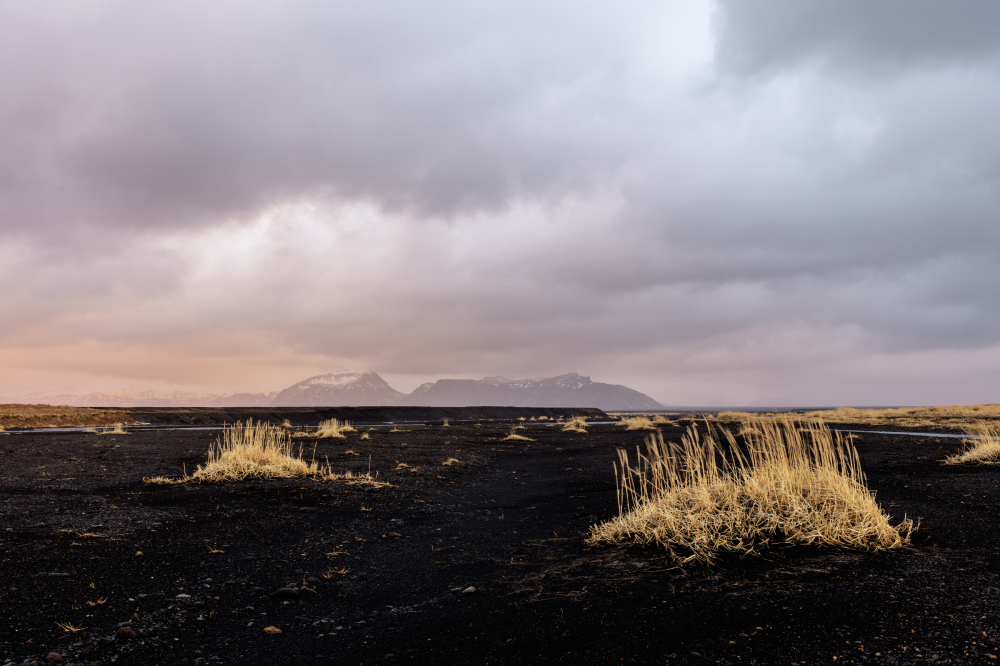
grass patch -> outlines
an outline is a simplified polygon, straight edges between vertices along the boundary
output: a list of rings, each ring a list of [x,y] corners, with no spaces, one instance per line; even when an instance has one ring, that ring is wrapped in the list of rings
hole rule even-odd
[[[315,431],[303,431],[295,433],[294,437],[313,438],[328,438],[343,439],[347,437],[344,433],[355,432],[355,428],[353,428],[349,422],[341,422],[336,419],[331,419],[320,422]]]
[[[787,419],[780,422],[760,419],[744,432],[742,448],[728,430],[720,431],[727,446],[721,445],[717,431],[711,430],[703,439],[695,428],[689,428],[679,444],[665,443],[661,434],[647,436],[645,455],[638,452],[635,466],[631,465],[627,452],[619,450],[621,468],[618,477],[619,517],[592,527],[587,544],[654,544],[664,548],[678,566],[692,562],[713,563],[721,552],[755,556],[771,544],[807,544],[867,550],[887,550],[908,544],[915,525],[908,519],[893,527],[869,490],[855,449],[839,435],[820,423],[805,424]]]
[[[961,440],[966,448],[960,453],[947,457],[944,462],[951,465],[973,463],[977,464],[994,465],[1000,464],[1000,424],[978,423],[966,427],[965,432],[971,438]]]
[[[96,430],[97,434],[102,435],[127,435],[128,433],[124,428],[123,423],[116,423],[110,426]]]
[[[455,458],[449,458],[441,463],[443,467],[444,466],[450,466],[456,464],[461,464],[459,460]]]
[[[351,485],[371,485],[379,487],[390,485],[379,481],[369,473],[356,475],[350,472],[334,473],[328,463],[323,465],[314,460],[307,462],[301,456],[301,446],[296,456],[289,433],[280,427],[248,421],[224,429],[222,436],[209,449],[207,462],[192,474],[180,478],[156,477],[143,480],[148,483],[159,484],[174,484],[192,482],[207,482],[212,483],[235,482],[251,479],[267,479],[308,477],[321,481],[344,480]]]
[[[511,428],[509,435],[500,441],[524,441],[531,442],[536,441],[527,437],[516,434],[516,430],[520,427],[524,426],[516,426]]]
[[[569,432],[586,433],[586,419],[581,416],[575,416],[563,424],[562,431]]]
[[[641,430],[654,430],[656,429],[652,419],[647,416],[641,415],[635,416],[622,416],[617,425],[625,426],[626,431]]]

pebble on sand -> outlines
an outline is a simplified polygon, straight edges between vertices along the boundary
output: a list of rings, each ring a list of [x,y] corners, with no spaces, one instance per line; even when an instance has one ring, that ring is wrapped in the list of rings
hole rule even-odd
[[[281,634],[282,630],[274,626],[268,626],[263,629],[264,632],[272,635]]]

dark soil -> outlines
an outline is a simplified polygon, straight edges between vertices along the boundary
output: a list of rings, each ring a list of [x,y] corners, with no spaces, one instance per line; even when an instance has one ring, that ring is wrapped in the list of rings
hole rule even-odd
[[[57,433],[0,435],[0,664],[59,656],[64,663],[135,664],[433,664],[626,663],[689,664],[997,663],[1000,506],[996,467],[945,467],[939,461],[962,446],[957,440],[864,434],[856,441],[871,486],[888,512],[921,520],[915,543],[902,551],[871,553],[821,549],[772,549],[763,557],[677,571],[654,549],[585,548],[587,527],[618,512],[612,466],[616,447],[640,445],[644,434],[607,425],[579,435],[532,423],[522,432],[537,442],[503,442],[511,424],[415,427],[405,432],[373,431],[369,439],[319,440],[314,454],[341,470],[374,471],[395,487],[380,489],[303,480],[172,486],[144,485],[142,477],[193,471],[218,431],[153,431],[120,436]],[[311,440],[303,440],[305,457],[313,456]],[[76,633],[59,628],[57,622],[83,628]],[[681,429],[667,427],[665,434],[679,439]]]

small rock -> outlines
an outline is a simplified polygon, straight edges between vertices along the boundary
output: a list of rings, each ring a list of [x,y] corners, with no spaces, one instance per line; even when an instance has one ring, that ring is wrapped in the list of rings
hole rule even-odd
[[[292,587],[285,587],[277,590],[269,595],[271,599],[282,600],[294,600],[299,598],[299,589]]]
[[[452,593],[457,594],[462,592],[462,588],[460,587],[454,587],[456,588],[451,588],[450,591]]]
[[[314,577],[310,577],[306,579],[308,583],[309,582],[316,583],[320,582],[319,579],[318,579]]]
[[[333,629],[335,629],[335,631],[341,631],[345,628],[342,626],[337,626]]]
[[[388,533],[388,536],[398,538],[402,537],[401,536],[401,534],[397,532],[392,531]]]
[[[313,621],[309,618],[304,616],[295,616],[294,619],[295,620],[302,623],[309,623]]]
[[[281,634],[282,630],[274,626],[268,626],[263,629],[264,632],[272,635]]]
[[[472,586],[469,586],[461,591],[462,594],[469,594],[474,593],[476,592],[476,588]]]
[[[50,662],[60,662],[64,659],[61,654],[53,651],[48,654],[46,658]]]
[[[182,593],[175,596],[177,597],[174,598],[181,599],[187,599],[191,598],[191,595]]]
[[[122,641],[126,641],[132,638],[135,638],[137,634],[132,628],[126,626],[120,628],[115,632],[115,636],[118,640]]]

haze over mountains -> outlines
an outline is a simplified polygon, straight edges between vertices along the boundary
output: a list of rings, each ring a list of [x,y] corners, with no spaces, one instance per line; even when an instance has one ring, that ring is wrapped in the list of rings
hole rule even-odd
[[[375,372],[369,370],[325,374],[312,377],[276,393],[240,393],[224,396],[177,392],[157,392],[132,386],[120,391],[79,395],[61,395],[38,397],[36,401],[77,406],[112,407],[185,407],[208,406],[212,407],[319,406],[418,406],[441,407],[495,406],[534,407],[594,407],[605,410],[655,410],[664,407],[649,396],[624,386],[595,382],[588,377],[572,373],[549,378],[513,380],[502,377],[488,377],[481,380],[445,379],[423,384],[408,395],[396,390]]]

